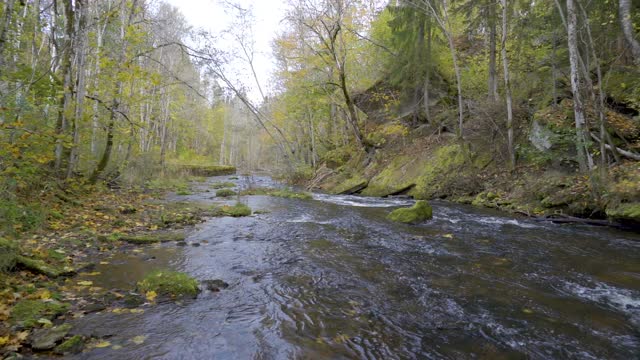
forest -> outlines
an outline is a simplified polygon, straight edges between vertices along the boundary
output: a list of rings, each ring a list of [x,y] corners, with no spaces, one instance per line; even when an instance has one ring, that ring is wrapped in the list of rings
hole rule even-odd
[[[386,219],[415,226],[459,208],[513,216],[515,223],[606,225],[583,236],[609,238],[607,231],[620,231],[632,237],[640,226],[640,1],[624,0],[288,0],[269,45],[273,67],[268,82],[260,74],[261,51],[257,43],[256,14],[251,2],[218,1],[230,25],[219,33],[194,26],[178,7],[159,0],[3,0],[0,8],[0,284],[0,339],[0,357],[43,351],[60,355],[72,352],[120,349],[105,336],[65,333],[39,348],[45,330],[59,329],[64,312],[78,314],[78,298],[97,297],[91,277],[71,280],[86,263],[102,264],[101,255],[113,256],[127,246],[155,243],[207,244],[188,240],[193,228],[212,219],[269,216],[256,197],[265,196],[291,202],[283,208],[296,209],[297,201],[325,201],[379,209],[387,206],[414,205]],[[349,346],[358,330],[351,334],[307,334],[311,343],[291,341],[298,356],[367,358],[367,344]],[[487,350],[469,335],[456,346],[438,348],[435,357],[477,354],[489,356],[522,351],[499,341]],[[618,274],[603,280],[620,287],[637,310],[639,288],[620,276],[638,273],[637,260],[622,260]],[[373,358],[427,354],[412,348],[396,348],[395,335],[407,341],[408,335],[401,332],[379,341],[387,345],[370,349]],[[188,293],[225,290],[229,284],[220,280],[192,281],[175,274]],[[136,283],[141,302],[153,303],[164,288],[148,279]],[[632,353],[640,347],[636,339],[620,347],[586,348],[594,357]],[[195,199],[203,192],[215,192],[215,204]],[[499,267],[510,262],[505,254],[487,262]],[[460,235],[444,226],[441,238],[454,239]],[[606,295],[592,295],[598,301],[619,304]],[[326,238],[309,243],[322,252]],[[637,330],[638,312],[626,313]],[[418,230],[391,227],[392,235]],[[373,211],[364,223],[386,217]],[[14,310],[26,301],[37,308]],[[356,299],[341,299],[357,311]],[[147,337],[130,337],[140,346]],[[521,312],[538,311],[523,305]],[[362,231],[379,229],[372,223]],[[28,286],[36,277],[41,285]],[[248,228],[235,224],[241,234]]]

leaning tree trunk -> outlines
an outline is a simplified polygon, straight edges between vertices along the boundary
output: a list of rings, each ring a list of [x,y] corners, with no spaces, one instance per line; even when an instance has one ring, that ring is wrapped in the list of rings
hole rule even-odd
[[[632,54],[635,62],[640,64],[640,43],[635,37],[635,33],[633,25],[631,19],[631,0],[619,0],[619,14],[620,22],[625,38],[631,49]]]
[[[512,106],[512,99],[509,66],[509,61],[507,53],[508,19],[508,15],[507,0],[501,0],[502,6],[502,54],[505,88],[505,93],[507,112],[507,123],[508,145],[508,151],[510,166],[514,170],[516,161],[514,143],[513,115]]]
[[[577,21],[576,10],[574,0],[566,0],[567,10],[567,22],[568,44],[570,59],[571,81],[571,85],[573,97],[575,122],[577,158],[580,170],[584,172],[590,169],[587,160],[588,156],[586,132],[585,127],[585,113],[580,91],[580,77],[578,68],[579,64],[579,58],[577,28]]]
[[[491,3],[489,6],[488,23],[489,21],[489,59],[488,92],[488,99],[494,103],[498,101],[498,85],[496,65],[497,41],[497,26],[495,4]]]

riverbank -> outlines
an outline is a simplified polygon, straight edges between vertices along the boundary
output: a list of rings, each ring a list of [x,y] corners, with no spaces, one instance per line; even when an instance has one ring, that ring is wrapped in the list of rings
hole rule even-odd
[[[451,134],[425,136],[419,131],[414,131],[406,137],[393,139],[370,155],[361,154],[353,156],[343,164],[327,162],[316,172],[316,176],[307,184],[309,188],[335,194],[359,194],[365,196],[383,197],[399,195],[409,196],[417,200],[444,199],[453,202],[491,208],[541,219],[555,219],[559,221],[579,221],[584,218],[588,222],[633,228],[640,225],[640,165],[637,161],[623,161],[608,169],[604,180],[597,168],[590,174],[579,174],[572,164],[560,158],[554,159],[551,152],[542,157],[543,153],[521,159],[519,164],[514,170],[508,170],[504,164],[496,163],[496,155],[477,143],[471,142],[462,144]]]
[[[172,242],[181,245],[194,226],[209,217],[223,215],[225,208],[222,197],[219,205],[175,199],[197,191],[215,196],[218,186],[208,185],[203,177],[189,177],[157,181],[144,188],[77,187],[73,196],[59,196],[46,204],[47,214],[38,227],[28,232],[21,232],[21,227],[16,227],[14,235],[4,238],[0,237],[0,358],[19,358],[18,354],[28,355],[34,352],[59,355],[80,351],[86,346],[100,346],[104,339],[70,336],[66,322],[109,307],[126,311],[137,311],[136,307],[151,300],[130,290],[111,289],[94,286],[92,279],[100,275],[95,266],[107,264],[113,255],[124,250],[136,254],[143,254],[141,247],[159,242]],[[225,187],[236,186],[229,182]]]

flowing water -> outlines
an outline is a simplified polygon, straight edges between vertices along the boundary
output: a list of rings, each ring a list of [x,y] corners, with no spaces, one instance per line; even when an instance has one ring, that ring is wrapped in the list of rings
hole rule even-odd
[[[125,251],[97,269],[103,274],[93,281],[98,286],[134,289],[136,281],[152,269],[166,266],[188,273],[198,279],[224,279],[231,287],[218,293],[203,291],[196,300],[142,307],[145,313],[119,314],[107,311],[86,316],[75,323],[76,331],[106,337],[113,346],[82,353],[77,358],[116,359],[354,359],[502,359],[558,359],[635,359],[640,353],[640,234],[598,227],[538,223],[496,212],[434,201],[434,219],[416,226],[391,223],[384,218],[393,207],[411,205],[411,201],[316,194],[313,201],[254,196],[244,198],[253,209],[269,212],[245,218],[214,218],[198,226],[186,240],[201,246],[179,247],[172,243],[148,248],[141,254]],[[210,193],[201,192],[178,199],[212,202]],[[256,178],[258,185],[273,185],[268,178]],[[141,344],[131,340],[140,335],[145,337]],[[209,182],[228,180],[220,176]],[[237,182],[247,185],[247,177]]]

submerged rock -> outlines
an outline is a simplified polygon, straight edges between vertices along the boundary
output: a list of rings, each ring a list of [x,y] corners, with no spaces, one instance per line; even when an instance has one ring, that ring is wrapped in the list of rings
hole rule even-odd
[[[84,339],[81,335],[76,335],[63,342],[54,349],[55,353],[60,355],[69,354],[76,354],[82,351],[84,344]]]
[[[219,279],[216,279],[212,280],[206,280],[202,281],[203,286],[208,290],[214,292],[218,292],[222,289],[225,289],[229,287],[229,284]]]
[[[400,208],[393,211],[387,216],[388,219],[397,222],[405,223],[410,224],[415,224],[432,218],[432,208],[425,200],[420,200],[415,203],[413,207],[407,208]]]
[[[58,342],[60,341],[68,334],[72,327],[70,324],[62,324],[64,325],[57,326],[50,329],[41,329],[35,330],[32,334],[30,343],[32,348],[37,351],[43,351],[53,349]]]

